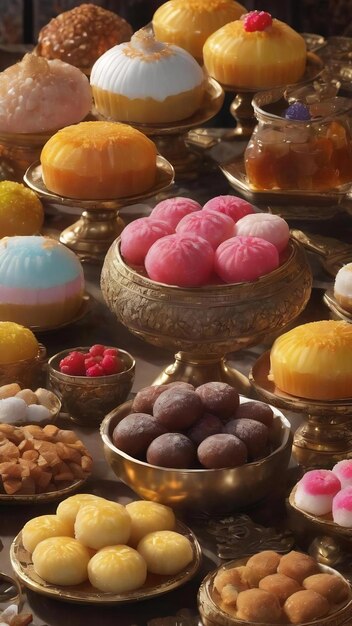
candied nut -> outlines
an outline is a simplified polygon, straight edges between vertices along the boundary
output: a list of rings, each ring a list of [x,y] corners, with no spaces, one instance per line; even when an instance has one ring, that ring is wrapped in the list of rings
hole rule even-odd
[[[3,486],[6,493],[6,494],[11,495],[15,494],[21,488],[22,482],[21,480],[15,479],[5,479],[7,480],[3,480]]]
[[[13,459],[13,460],[0,463],[0,475],[6,475],[9,468],[17,464],[17,459]]]
[[[24,455],[24,452],[29,451],[34,449],[34,440],[31,440],[25,439],[19,443],[18,448],[20,452]]]
[[[56,436],[57,440],[63,442],[67,444],[75,444],[79,441],[77,436],[76,435],[73,431],[65,430],[59,430]],[[82,445],[81,441],[79,443]]]
[[[69,445],[67,445],[62,442],[58,442],[56,445],[58,454],[61,459],[64,460],[70,461],[75,463],[80,464],[82,455],[81,456],[80,452],[73,448]]]
[[[0,423],[0,432],[4,433],[7,436],[12,435],[15,429],[16,428],[12,425],[8,424]]]
[[[23,460],[33,461],[34,462],[35,460],[36,462],[39,457],[39,452],[36,450],[32,449],[28,449],[23,452],[22,457]]]
[[[19,458],[20,454],[17,446],[13,443],[5,439],[5,440],[0,442],[0,462],[3,461],[7,461],[13,458]]]
[[[56,426],[52,424],[47,424],[49,425],[44,426],[43,431],[47,437],[51,438],[55,438],[59,430]]]
[[[3,480],[6,480],[7,478],[14,479],[21,478],[22,474],[22,466],[18,463],[15,464],[10,466],[9,466],[7,470],[3,474]],[[29,475],[29,470],[28,472],[24,472],[28,475]]]
[[[10,626],[27,626],[32,622],[33,618],[32,614],[28,613],[21,613],[16,615],[12,618],[10,622]]]
[[[36,485],[34,480],[31,476],[27,476],[22,478],[21,484],[21,488],[16,492],[25,495],[31,495],[36,493]]]
[[[44,491],[49,483],[51,482],[52,477],[52,473],[50,472],[43,471],[38,467],[31,472],[31,474],[34,479],[39,490]]]
[[[93,462],[91,457],[86,456],[82,456],[81,463],[82,468],[85,472],[89,472],[91,471]]]
[[[37,399],[37,403],[41,405],[46,407],[48,410],[52,411],[57,408],[57,398],[54,393],[46,389],[42,388],[38,388],[34,393]]]
[[[16,397],[23,399],[26,403],[28,405],[34,404],[38,404],[38,400],[37,397],[34,392],[30,389],[23,389],[16,394]]]
[[[22,427],[23,430],[26,438],[34,438],[40,440],[45,440],[46,436],[43,430],[40,426],[31,424],[32,425],[26,425]]]
[[[2,385],[0,388],[0,399],[4,399],[15,396],[17,393],[21,391],[21,386],[16,383],[9,383],[11,384]]]
[[[49,466],[49,464],[43,456],[39,455],[37,463],[38,463],[38,467],[42,468],[43,470],[48,468]]]
[[[69,466],[71,471],[72,471],[74,478],[78,479],[80,480],[85,478],[86,474],[82,468],[81,465],[78,464],[73,462],[69,462]]]

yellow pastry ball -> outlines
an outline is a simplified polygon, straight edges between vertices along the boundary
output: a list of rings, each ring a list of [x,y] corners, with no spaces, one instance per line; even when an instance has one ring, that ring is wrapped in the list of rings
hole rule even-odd
[[[131,534],[129,542],[132,545],[137,545],[140,540],[148,533],[161,530],[173,530],[175,526],[175,516],[171,508],[155,502],[147,501],[134,501],[125,506],[131,518]]]
[[[0,184],[0,237],[19,235],[34,235],[40,232],[44,218],[44,210],[41,202],[35,193],[30,189],[19,183],[11,181],[2,181]]]
[[[49,583],[55,585],[77,585],[88,579],[88,564],[91,556],[89,550],[83,545],[75,539],[70,537],[51,537],[40,542],[36,547],[32,555],[32,559],[35,572],[44,580]]]
[[[192,546],[188,538],[176,532],[165,530],[150,533],[140,540],[137,549],[146,562],[148,571],[155,574],[166,575],[170,576],[176,574],[186,567],[193,559],[193,551]]]
[[[91,584],[102,591],[115,594],[124,593],[140,588],[144,584],[147,574],[147,567],[145,562],[141,555],[131,547],[123,545],[112,545],[99,550],[91,559],[88,565],[88,574]]]
[[[0,364],[14,363],[21,360],[30,359],[34,358],[38,355],[39,349],[39,345],[32,331],[19,324],[12,322],[2,321],[4,322],[0,322]]]
[[[117,503],[106,501],[101,502],[97,501],[83,506],[78,510],[74,526],[75,537],[85,545],[96,550],[108,546],[119,544],[126,544],[129,540],[131,528],[131,520],[129,515],[124,506]]]
[[[22,529],[22,541],[24,548],[31,554],[39,543],[48,538],[62,536],[72,537],[72,528],[70,524],[62,520],[55,515],[44,515],[42,516],[36,517],[28,521]]]
[[[60,503],[57,508],[56,513],[57,516],[68,523],[72,526],[72,535],[76,518],[78,512],[82,506],[93,503],[97,501],[105,502],[105,499],[95,495],[91,494],[86,494],[77,494],[68,498],[67,498]]]

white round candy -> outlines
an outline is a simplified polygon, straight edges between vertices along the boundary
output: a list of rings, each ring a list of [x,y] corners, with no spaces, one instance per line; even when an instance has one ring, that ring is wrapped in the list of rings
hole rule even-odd
[[[14,397],[10,397],[2,400],[0,400],[0,422],[9,424],[14,423],[27,422],[27,411],[28,407],[26,403],[23,399]]]
[[[50,419],[51,413],[47,407],[40,405],[32,404],[27,407],[27,421],[33,423],[39,423],[46,420]]]

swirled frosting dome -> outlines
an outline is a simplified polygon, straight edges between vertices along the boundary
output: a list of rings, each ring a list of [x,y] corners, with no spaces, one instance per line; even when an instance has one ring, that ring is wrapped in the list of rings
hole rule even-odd
[[[76,255],[63,245],[52,239],[39,236],[17,236],[0,239],[0,320],[8,320],[32,327],[46,328],[69,322],[81,307],[84,290],[84,280],[82,267]]]
[[[92,69],[90,81],[97,110],[105,116],[115,120],[145,123],[158,123],[171,122],[189,117],[200,107],[204,93],[204,74],[202,69],[189,53],[176,46],[156,41],[153,35],[141,30],[134,34],[129,43],[123,43],[110,49],[97,60]]]
[[[80,70],[59,60],[48,61],[33,54],[28,54],[19,62],[0,73],[0,131],[15,133],[32,133],[43,132],[63,127],[80,121],[89,113],[91,106],[91,93],[88,79]]]

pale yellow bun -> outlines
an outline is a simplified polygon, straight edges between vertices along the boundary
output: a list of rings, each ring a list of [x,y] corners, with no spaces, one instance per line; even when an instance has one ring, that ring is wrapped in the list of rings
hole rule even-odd
[[[132,502],[126,505],[126,509],[131,518],[131,534],[129,542],[131,545],[136,546],[141,539],[146,535],[151,532],[162,530],[173,530],[175,526],[175,516],[171,508],[155,502],[141,500]]]
[[[117,594],[129,592],[139,588],[144,584],[147,574],[147,569],[145,561],[139,553],[131,547],[123,545],[113,545],[102,549],[93,556],[88,565],[88,573],[89,579],[92,585],[104,592]]]
[[[156,11],[153,17],[153,28],[156,38],[160,41],[176,44],[190,53],[200,62],[202,62],[202,51],[204,43],[209,36],[225,24],[239,18],[247,10],[240,4],[232,0],[170,0],[160,6]]]
[[[55,515],[44,515],[42,516],[36,517],[28,521],[24,526],[22,530],[22,542],[24,547],[28,552],[32,553],[38,544],[44,540],[51,537],[64,536],[72,537],[72,528],[70,524]]]
[[[184,569],[193,560],[193,551],[192,546],[188,538],[176,532],[165,530],[150,533],[140,540],[137,549],[146,562],[148,571],[155,574],[172,576]]]
[[[251,89],[263,89],[297,82],[302,76],[305,70],[306,60],[306,47],[304,39],[290,27],[279,20],[273,19],[271,26],[262,31],[247,32],[244,28],[243,20],[238,20],[227,24],[218,30],[207,39],[203,48],[204,64],[207,72],[222,84]]]
[[[352,325],[342,321],[325,320],[301,325],[278,337],[271,350],[270,359],[270,378],[279,389],[294,396],[319,400],[333,400],[352,397]]]
[[[87,580],[88,576],[87,567],[91,556],[89,550],[79,542],[73,538],[67,537],[51,537],[40,542],[36,547],[32,556],[33,564],[35,572],[44,580],[49,583],[55,585],[77,585]]]
[[[87,504],[93,503],[97,501],[101,501],[106,502],[102,497],[96,496],[92,494],[86,494],[84,493],[71,496],[62,501],[58,506],[56,512],[57,517],[66,522],[72,526],[72,535],[76,518],[78,512],[81,507]]]
[[[103,500],[102,502],[96,501],[82,506],[78,511],[74,526],[75,538],[88,547],[97,550],[110,545],[119,544],[126,544],[130,538],[131,521],[130,517],[124,506],[120,504]]]
[[[82,123],[64,128],[51,137],[44,146],[41,155],[43,177],[48,190],[64,197],[84,199],[110,199],[140,194],[151,188],[154,184],[156,176],[156,148],[154,143],[142,133],[128,125],[110,122],[95,121]]]

